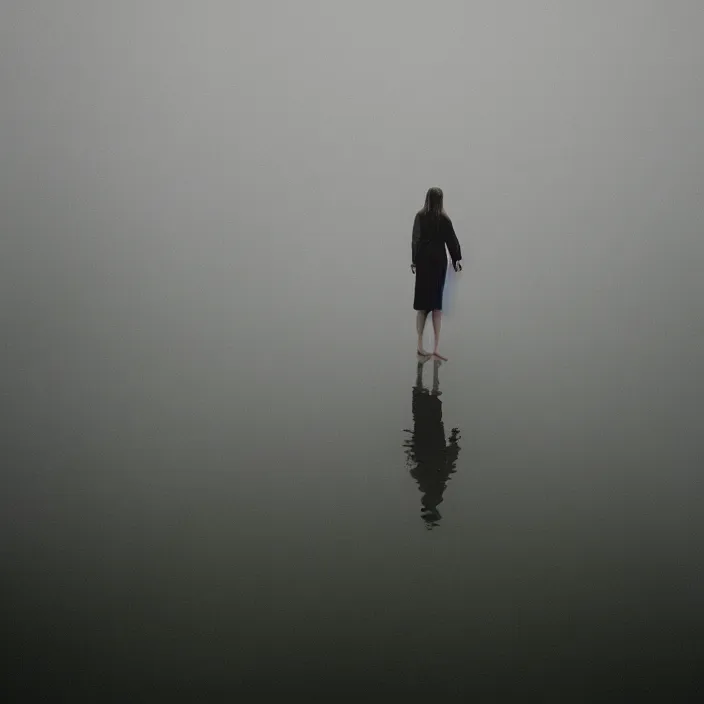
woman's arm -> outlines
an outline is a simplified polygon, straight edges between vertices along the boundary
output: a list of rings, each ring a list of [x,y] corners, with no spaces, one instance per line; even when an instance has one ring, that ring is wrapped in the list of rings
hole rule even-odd
[[[451,257],[453,266],[455,266],[462,258],[461,249],[460,244],[456,235],[451,221],[448,220],[445,230],[445,242]]]
[[[412,266],[415,266],[417,262],[417,256],[420,239],[421,232],[420,225],[420,218],[417,213],[414,220],[412,235]]]

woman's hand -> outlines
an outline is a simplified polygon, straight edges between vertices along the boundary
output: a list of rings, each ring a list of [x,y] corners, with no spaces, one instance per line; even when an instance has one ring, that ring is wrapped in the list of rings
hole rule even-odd
[[[410,269],[411,267],[411,271],[414,275],[416,272],[416,266],[415,264],[411,264]]]
[[[460,262],[458,261],[457,261],[453,263],[453,267],[456,272],[458,272],[462,271],[462,266]]]

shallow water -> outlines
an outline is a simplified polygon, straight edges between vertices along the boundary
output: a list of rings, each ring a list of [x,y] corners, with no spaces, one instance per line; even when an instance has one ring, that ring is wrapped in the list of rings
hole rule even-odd
[[[8,430],[15,463],[8,468],[4,538],[6,604],[12,608],[11,632],[23,648],[14,673],[64,692],[96,692],[147,701],[160,697],[299,691],[358,696],[368,693],[448,694],[526,692],[574,700],[582,694],[690,687],[699,675],[704,635],[702,618],[704,523],[700,510],[702,446],[700,423],[704,342],[692,319],[664,316],[621,327],[613,304],[589,324],[573,310],[545,307],[529,326],[530,297],[516,316],[478,293],[480,277],[463,279],[455,313],[444,322],[446,364],[422,364],[420,391],[411,310],[376,317],[373,305],[327,335],[319,308],[299,309],[290,330],[258,331],[247,317],[192,317],[188,327],[176,318],[114,315],[75,330],[48,331],[15,364],[12,386],[20,403]],[[410,296],[410,280],[398,288]]]

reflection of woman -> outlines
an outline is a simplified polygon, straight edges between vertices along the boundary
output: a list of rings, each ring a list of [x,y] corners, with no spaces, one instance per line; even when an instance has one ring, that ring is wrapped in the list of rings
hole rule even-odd
[[[428,529],[438,526],[441,516],[438,507],[443,500],[443,494],[451,475],[456,471],[455,466],[460,449],[458,442],[460,436],[457,427],[452,430],[448,442],[446,443],[439,388],[438,369],[440,364],[439,360],[434,360],[433,387],[431,392],[424,388],[422,377],[425,360],[418,361],[416,384],[413,389],[412,405],[414,426],[405,444],[407,457],[411,466],[410,474],[418,484],[423,496],[421,500],[421,515]]]
[[[417,350],[420,355],[428,356],[423,347],[423,333],[428,315],[432,310],[432,321],[434,333],[434,347],[432,355],[437,359],[446,360],[438,351],[442,314],[443,295],[447,268],[447,258],[446,247],[449,251],[454,271],[461,271],[461,249],[451,221],[445,212],[443,206],[443,191],[438,188],[431,188],[427,193],[424,208],[415,215],[412,237],[412,259],[411,270],[415,275],[414,308],[417,312],[416,319],[418,338]]]

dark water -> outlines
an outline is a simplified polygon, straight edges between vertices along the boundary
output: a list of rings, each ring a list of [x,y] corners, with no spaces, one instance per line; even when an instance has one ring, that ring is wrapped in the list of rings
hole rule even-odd
[[[479,692],[487,702],[502,694],[547,701],[593,701],[611,697],[692,695],[704,653],[704,522],[701,511],[703,337],[688,317],[622,315],[615,301],[601,309],[598,328],[577,310],[524,298],[517,317],[480,286],[489,276],[466,278],[444,332],[449,363],[418,365],[414,353],[413,312],[369,307],[327,336],[322,308],[292,309],[291,326],[272,330],[245,316],[183,313],[190,321],[153,315],[143,305],[97,314],[79,325],[46,325],[11,348],[14,375],[5,383],[16,406],[3,434],[14,461],[6,466],[2,533],[5,627],[12,640],[11,679],[22,692],[51,691],[57,700],[156,701],[304,694],[356,699],[393,696],[458,700]],[[408,280],[397,298],[410,295]]]

